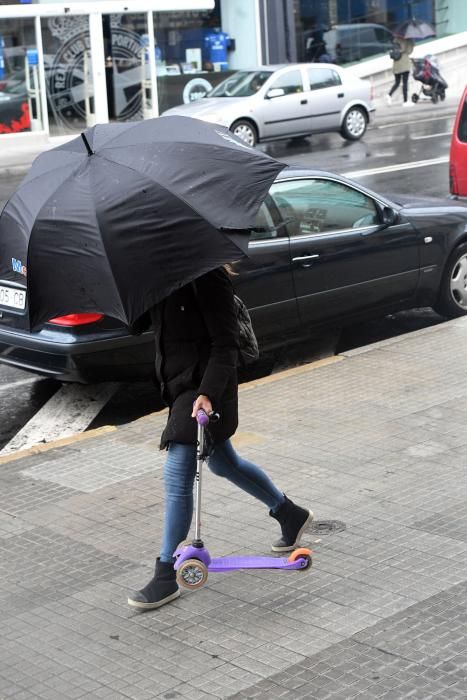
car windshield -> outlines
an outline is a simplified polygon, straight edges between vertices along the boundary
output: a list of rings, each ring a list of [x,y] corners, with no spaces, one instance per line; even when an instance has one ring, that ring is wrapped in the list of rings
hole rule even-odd
[[[239,71],[229,77],[213,89],[207,96],[210,97],[245,97],[254,95],[263,85],[272,74],[273,71]]]

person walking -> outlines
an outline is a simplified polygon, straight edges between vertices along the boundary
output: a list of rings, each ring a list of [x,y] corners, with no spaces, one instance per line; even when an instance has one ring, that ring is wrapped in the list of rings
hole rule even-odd
[[[410,58],[414,48],[414,43],[411,39],[397,38],[391,50],[390,55],[393,60],[393,71],[395,80],[389,92],[386,96],[387,105],[392,105],[392,96],[399,87],[402,80],[403,104],[404,108],[413,106],[412,102],[408,100],[408,82],[411,65]]]
[[[289,552],[297,546],[304,531],[313,518],[311,511],[294,503],[276,486],[261,468],[237,455],[230,441],[238,426],[238,397],[237,364],[239,348],[238,322],[230,271],[223,267],[204,274],[193,283],[180,288],[151,310],[156,349],[156,372],[163,398],[169,407],[168,421],[162,434],[160,448],[168,450],[164,470],[165,494],[165,511],[160,555],[156,560],[154,576],[144,588],[128,596],[128,605],[144,610],[157,608],[179,597],[173,554],[178,545],[187,538],[193,514],[193,487],[196,470],[197,412],[201,408],[208,414],[219,413],[219,421],[211,421],[206,431],[208,446],[208,466],[214,474],[224,477],[264,504],[281,528],[281,538],[271,546],[274,552]]]

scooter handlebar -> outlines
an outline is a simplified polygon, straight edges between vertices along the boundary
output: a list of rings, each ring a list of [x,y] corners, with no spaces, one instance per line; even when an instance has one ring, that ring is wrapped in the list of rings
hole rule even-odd
[[[199,425],[204,427],[209,424],[210,419],[208,415],[203,409],[199,409],[197,412],[196,418],[197,422]]]

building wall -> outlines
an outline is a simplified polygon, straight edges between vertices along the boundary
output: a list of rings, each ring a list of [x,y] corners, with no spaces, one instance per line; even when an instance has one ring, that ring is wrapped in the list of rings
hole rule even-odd
[[[229,69],[237,69],[244,68],[248,66],[253,67],[258,64],[259,50],[256,28],[256,3],[249,0],[220,0],[220,7],[222,23],[222,30],[235,40],[236,50],[229,53]]]

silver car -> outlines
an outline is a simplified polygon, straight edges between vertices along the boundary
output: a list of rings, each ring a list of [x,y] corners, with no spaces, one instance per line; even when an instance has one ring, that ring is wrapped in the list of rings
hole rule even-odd
[[[372,90],[370,82],[354,76],[350,70],[333,64],[318,63],[265,66],[252,70],[239,71],[229,76],[202,99],[167,110],[163,115],[175,114],[193,117],[225,126],[252,147],[259,142],[288,138],[295,138],[323,132],[338,132],[347,140],[359,140],[365,133],[371,112],[375,109],[372,100]]]

